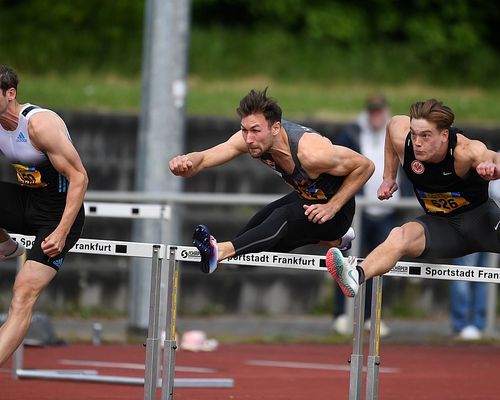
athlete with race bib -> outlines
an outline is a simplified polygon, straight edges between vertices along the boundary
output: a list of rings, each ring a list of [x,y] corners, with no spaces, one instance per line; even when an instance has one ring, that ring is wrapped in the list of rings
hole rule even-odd
[[[345,147],[333,145],[330,140],[311,129],[282,119],[282,112],[276,101],[268,97],[265,91],[252,91],[241,100],[237,112],[241,119],[241,129],[230,137],[227,141],[209,149],[175,157],[168,163],[172,174],[189,178],[205,169],[226,163],[238,156],[246,154],[262,162],[279,174],[294,191],[270,204],[259,211],[233,240],[218,244],[205,225],[198,225],[193,235],[193,243],[200,251],[202,272],[212,273],[221,260],[237,255],[264,251],[287,252],[304,245],[320,243],[330,246],[334,245],[346,249],[354,237],[354,231],[350,228],[355,209],[354,196],[373,173],[374,165],[369,159]]]
[[[32,248],[28,253],[25,262],[16,277],[7,319],[0,328],[0,366],[4,363],[24,339],[30,324],[33,308],[39,296],[61,268],[67,253],[80,237],[84,221],[83,201],[88,182],[87,174],[78,153],[72,143],[66,125],[56,113],[28,103],[20,105],[17,101],[18,78],[13,69],[0,64],[0,151],[15,168],[18,183],[0,182],[0,261],[21,256],[25,251],[24,245],[13,240],[8,232],[35,236]]]
[[[392,230],[387,239],[358,264],[356,258],[349,258],[346,263],[338,249],[332,248],[327,253],[327,267],[346,296],[353,297],[357,292],[360,284],[372,277],[386,273],[404,256],[427,258],[454,258],[477,252],[487,252],[500,253],[500,209],[488,194],[488,181],[500,179],[500,154],[488,149],[481,141],[468,139],[461,130],[452,127],[454,115],[451,109],[434,98],[426,101],[413,104],[410,109],[410,116],[394,116],[388,125],[386,134],[383,182],[378,190],[378,198],[382,200],[389,199],[397,189],[396,179],[399,162],[414,186],[415,195],[426,214]]]

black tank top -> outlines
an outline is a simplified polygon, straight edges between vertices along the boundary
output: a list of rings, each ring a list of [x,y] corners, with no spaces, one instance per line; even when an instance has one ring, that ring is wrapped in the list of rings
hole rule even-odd
[[[416,160],[410,133],[408,133],[405,144],[403,168],[413,185],[415,194],[422,207],[428,214],[448,216],[457,214],[474,208],[488,200],[488,182],[480,177],[474,168],[470,169],[464,177],[459,177],[454,168],[454,150],[457,143],[457,134],[463,132],[455,128],[450,128],[449,133],[448,149],[445,159],[437,164],[424,162]]]
[[[321,174],[315,179],[311,179],[303,169],[297,155],[299,142],[304,133],[309,132],[317,133],[312,129],[289,121],[283,120],[282,125],[287,135],[292,157],[295,165],[293,172],[288,174],[277,164],[269,153],[262,154],[261,161],[281,175],[288,185],[294,189],[303,198],[309,200],[328,200],[338,191],[344,180],[344,177],[330,175],[325,173]]]

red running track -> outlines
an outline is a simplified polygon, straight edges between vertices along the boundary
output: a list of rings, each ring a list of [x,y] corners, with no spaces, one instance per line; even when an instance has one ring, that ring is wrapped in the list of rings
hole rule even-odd
[[[211,373],[195,373],[179,372],[175,376],[191,378],[234,378],[235,388],[209,389],[176,389],[174,398],[180,400],[212,400],[235,399],[276,400],[325,400],[348,399],[349,374],[347,361],[352,348],[347,345],[245,345],[221,345],[217,351],[210,353],[194,353],[183,351],[177,353],[177,366],[216,369]],[[379,398],[385,400],[437,399],[442,400],[500,400],[500,347],[493,345],[405,345],[383,344],[381,348],[381,368],[392,370],[380,373]],[[126,400],[143,398],[143,387],[128,385],[36,380],[32,379],[12,380],[8,369],[0,371],[0,400]],[[72,345],[63,347],[31,348],[25,349],[25,368],[76,369],[83,367],[62,364],[60,360],[80,360],[143,364],[145,356],[144,348],[140,345]],[[86,369],[97,369],[100,374],[143,377],[143,371],[117,368],[98,368],[85,366]],[[263,365],[271,362],[276,366]]]

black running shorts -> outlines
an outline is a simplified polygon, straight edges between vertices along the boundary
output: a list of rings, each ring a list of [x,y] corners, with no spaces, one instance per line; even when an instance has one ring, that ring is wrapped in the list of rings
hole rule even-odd
[[[473,209],[454,216],[444,216],[424,215],[416,218],[414,221],[422,225],[425,232],[425,239],[426,243],[424,252],[419,257],[432,258],[454,258],[477,252],[487,252],[500,253],[500,238],[498,233],[500,218],[500,209],[494,201],[490,200]]]
[[[66,239],[65,247],[60,254],[53,258],[51,258],[44,254],[41,248],[41,244],[46,237],[57,227],[65,207],[65,196],[44,201],[42,205],[33,194],[33,190],[45,190],[43,189],[35,189],[24,187],[14,183],[0,182],[0,228],[3,228],[10,232],[25,235],[35,235],[35,240],[31,249],[27,251],[27,259],[39,262],[55,269],[59,270],[67,253],[74,245],[80,237],[84,221],[84,210],[82,206],[75,221]]]

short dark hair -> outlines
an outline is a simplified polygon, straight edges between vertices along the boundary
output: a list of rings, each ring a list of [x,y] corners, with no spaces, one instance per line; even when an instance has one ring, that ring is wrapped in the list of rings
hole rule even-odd
[[[435,99],[427,99],[429,100],[417,102],[411,105],[410,110],[410,119],[423,119],[434,124],[441,130],[450,128],[454,121],[454,114],[450,107],[446,106],[442,102]]]
[[[0,89],[2,90],[4,95],[7,90],[13,88],[17,90],[17,86],[19,81],[16,72],[11,68],[5,65],[0,64]]]
[[[262,91],[257,91],[253,89],[244,97],[241,100],[239,106],[236,110],[241,119],[242,118],[253,114],[262,113],[270,126],[277,122],[281,122],[282,114],[282,110],[275,100],[267,96],[267,88]]]

